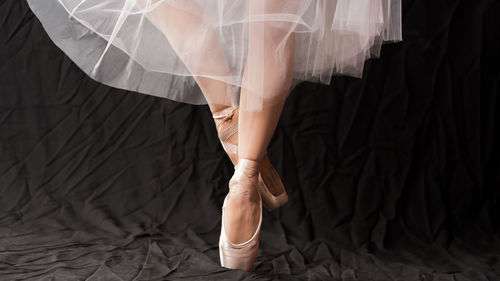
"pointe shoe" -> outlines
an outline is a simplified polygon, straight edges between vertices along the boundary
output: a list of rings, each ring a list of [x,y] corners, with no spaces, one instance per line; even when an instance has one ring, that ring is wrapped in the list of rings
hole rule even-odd
[[[286,191],[279,175],[272,165],[268,157],[267,152],[266,151],[260,165],[260,172],[258,186],[258,190],[261,195],[264,206],[270,211],[271,211],[283,205],[288,201],[288,197]],[[213,114],[213,116],[216,126],[221,144],[234,165],[236,165],[238,158],[238,148],[237,144],[228,143],[228,139],[238,132],[238,107],[229,107]]]
[[[250,239],[242,243],[236,244],[231,242],[227,237],[224,225],[224,210],[226,205],[227,195],[226,196],[222,208],[221,232],[219,242],[219,251],[221,266],[233,269],[239,269],[247,271],[250,271],[253,266],[258,251],[259,245],[260,230],[262,223],[262,200],[259,200],[259,222],[255,232]],[[249,187],[247,186],[249,182],[241,179],[242,177],[246,177],[243,171],[248,167],[253,165],[255,161],[244,159],[240,159],[238,163],[235,167],[235,172],[229,183],[230,192],[235,194],[248,192]]]

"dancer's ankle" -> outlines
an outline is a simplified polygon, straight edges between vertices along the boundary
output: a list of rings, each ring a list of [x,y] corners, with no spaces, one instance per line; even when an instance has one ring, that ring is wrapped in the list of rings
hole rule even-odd
[[[219,104],[209,104],[210,112],[211,110],[212,115],[220,115],[220,114],[225,112],[226,111],[230,111],[230,108],[234,108],[233,107],[229,105]]]
[[[247,176],[249,177],[253,177],[258,176],[259,172],[260,161],[246,158],[239,158],[238,161],[237,165],[235,167],[235,173],[239,173],[237,172],[243,173]]]
[[[262,161],[264,157],[264,153],[259,154],[259,155],[255,153],[246,153],[243,151],[238,151],[239,159],[245,159],[249,160],[254,161],[260,164]]]
[[[240,158],[235,166],[235,170],[233,175],[229,183],[230,190],[231,190],[237,193],[247,193],[252,192],[257,190],[257,186],[259,171],[259,162],[254,161]]]

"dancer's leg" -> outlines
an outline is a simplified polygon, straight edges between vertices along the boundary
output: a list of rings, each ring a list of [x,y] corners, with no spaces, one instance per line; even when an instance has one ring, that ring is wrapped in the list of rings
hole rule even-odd
[[[170,0],[159,5],[146,14],[147,18],[164,33],[173,48],[191,73],[200,74],[218,75],[225,76],[230,74],[226,58],[223,52],[213,26],[205,20],[202,9],[192,0]],[[209,105],[211,111],[214,112],[227,108],[232,103],[227,94],[231,86],[222,81],[200,76],[193,76],[202,91]],[[158,0],[138,0],[138,2],[143,8],[148,6],[157,4]]]
[[[256,21],[251,23],[249,27],[249,51],[242,82],[246,86],[241,89],[240,104],[238,151],[239,158],[261,161],[265,151],[276,128],[285,100],[288,95],[292,81],[292,77],[294,50],[294,34],[291,30],[294,24],[286,22],[281,23]],[[276,0],[272,1],[260,0],[251,0],[250,5],[250,14],[266,14],[284,12],[286,5],[286,12],[291,13],[297,10],[298,0]],[[260,103],[262,104],[262,111],[254,110],[250,108]]]
[[[241,88],[239,119],[238,152],[238,158],[254,160],[260,162],[275,130],[286,98],[289,92],[292,80],[292,76],[294,49],[294,34],[283,24],[279,28],[267,22],[250,22],[249,51],[243,77],[243,83],[248,86]],[[255,231],[259,221],[258,200],[261,200],[256,189],[247,196],[234,196],[227,199],[227,211],[224,218],[228,238],[236,243],[247,241]],[[262,0],[251,0],[250,5],[250,14],[257,14],[269,13],[281,9],[279,5],[289,4],[295,1],[283,0],[266,1]],[[253,99],[257,96],[262,97],[262,111],[247,110],[259,103],[259,99]]]

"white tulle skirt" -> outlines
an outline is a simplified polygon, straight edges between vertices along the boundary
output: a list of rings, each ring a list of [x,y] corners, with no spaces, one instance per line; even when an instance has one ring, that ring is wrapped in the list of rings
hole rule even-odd
[[[308,81],[329,84],[333,75],[337,73],[361,78],[365,59],[379,57],[382,43],[401,41],[401,0],[28,0],[28,4],[56,45],[86,73],[97,81],[111,86],[192,104],[205,104],[210,103],[245,106],[248,110],[259,110],[276,100],[284,99],[291,88],[301,81]],[[239,103],[243,94],[246,100]]]

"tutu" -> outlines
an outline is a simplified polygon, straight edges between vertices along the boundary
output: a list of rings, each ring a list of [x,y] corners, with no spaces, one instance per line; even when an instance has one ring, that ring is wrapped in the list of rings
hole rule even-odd
[[[365,59],[379,56],[382,43],[401,41],[401,0],[148,0],[28,0],[28,4],[54,43],[89,76],[102,83],[114,87],[192,104],[204,104],[211,103],[233,105],[240,104],[240,93],[245,89],[245,107],[249,110],[260,110],[267,101],[285,98],[288,92],[279,91],[281,82],[291,78],[291,87],[302,81],[330,84],[332,75],[339,74],[361,78]]]

